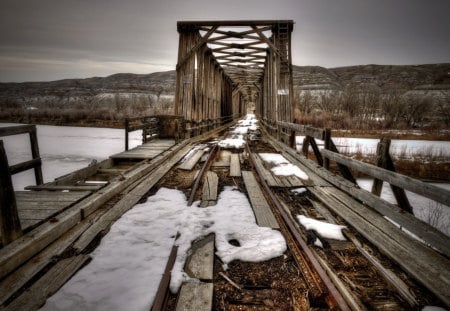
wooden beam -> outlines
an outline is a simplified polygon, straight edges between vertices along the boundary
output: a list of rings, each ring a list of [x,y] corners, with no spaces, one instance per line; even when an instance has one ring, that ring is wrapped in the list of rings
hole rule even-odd
[[[22,232],[18,213],[14,191],[9,168],[8,161],[2,140],[0,140],[0,211],[0,229],[3,245],[6,245],[22,236]]]
[[[281,57],[281,54],[279,50],[264,34],[257,26],[252,26],[252,27],[264,43],[265,43],[271,48],[274,53]]]
[[[193,53],[197,52],[198,49],[206,43],[208,39],[214,32],[217,28],[217,26],[213,26],[202,38],[202,39],[193,46],[190,50],[181,60],[177,65],[176,67],[177,69],[181,68],[192,55]]]
[[[404,175],[400,174],[366,163],[355,160],[349,157],[326,150],[322,150],[322,154],[323,156],[342,164],[379,179],[423,196],[450,207],[450,191],[409,177]]]
[[[199,27],[210,26],[232,27],[251,26],[277,26],[280,24],[286,24],[292,29],[294,22],[293,20],[214,20],[212,21],[178,21],[177,23],[178,31],[184,31],[184,29],[193,29],[191,28],[198,29]]]
[[[17,126],[12,126],[4,127],[0,127],[0,137],[7,136],[16,135],[20,134],[29,133],[34,129],[37,127],[34,125],[21,125]]]
[[[387,138],[383,137],[377,145],[377,155],[376,164],[377,166],[391,171],[396,172],[394,164],[390,156],[389,152],[391,140]],[[405,193],[404,189],[391,184],[390,185],[399,207],[410,213],[413,213],[413,210]],[[383,181],[379,179],[375,178],[372,187],[372,191],[375,195],[380,196],[382,189]]]

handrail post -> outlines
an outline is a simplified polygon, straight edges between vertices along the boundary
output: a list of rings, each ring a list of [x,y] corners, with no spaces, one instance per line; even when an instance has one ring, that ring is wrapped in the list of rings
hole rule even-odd
[[[33,159],[38,159],[40,158],[39,147],[37,137],[36,125],[33,125],[32,131],[29,132],[32,156]],[[43,177],[41,164],[37,165],[39,166],[34,167],[35,176],[36,184],[38,185],[42,185],[43,183]]]
[[[129,149],[129,130],[128,132],[129,126],[129,122],[128,118],[125,118],[125,151],[128,151]]]
[[[8,244],[23,235],[18,214],[14,191],[10,171],[5,149],[4,148],[2,139],[0,142],[0,176],[2,176],[0,179],[0,227],[3,245],[4,246]]]
[[[394,163],[389,153],[390,146],[391,140],[383,136],[377,146],[377,155],[376,164],[377,166],[391,171],[396,172]],[[409,213],[413,213],[413,210],[405,193],[404,189],[394,185],[390,184],[393,193],[396,199],[398,206]],[[372,188],[372,193],[380,197],[382,189],[383,181],[375,178]]]
[[[326,150],[330,150],[331,144],[331,130],[330,128],[326,128],[324,132],[324,147]],[[323,167],[328,170],[329,170],[330,166],[330,161],[329,159],[325,157],[323,161]]]

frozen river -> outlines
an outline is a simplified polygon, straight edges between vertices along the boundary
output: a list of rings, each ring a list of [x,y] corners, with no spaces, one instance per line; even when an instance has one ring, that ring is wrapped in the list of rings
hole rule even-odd
[[[40,153],[42,160],[42,166],[44,182],[49,182],[60,176],[89,165],[94,160],[99,161],[107,158],[111,155],[120,152],[124,150],[124,129],[80,127],[68,127],[58,126],[38,125],[37,130]],[[9,165],[15,164],[32,159],[28,133],[14,136],[0,137],[4,142],[7,153]],[[26,186],[35,184],[34,175],[34,171],[30,170],[13,176],[13,183],[16,190],[22,189]],[[130,133],[130,148],[136,146],[141,143],[141,131]],[[1,123],[0,126],[10,126],[19,124]]]
[[[44,182],[52,181],[58,177],[88,165],[94,160],[100,161],[107,158],[111,155],[124,150],[124,129],[78,127],[70,127],[38,125],[37,129],[40,152],[42,160]],[[403,140],[393,140],[391,152],[395,153],[410,152],[411,154],[418,153],[428,150],[441,154],[445,154],[450,157],[450,142],[443,141]],[[450,208],[441,207],[434,207],[433,203],[423,197],[407,192],[417,217],[426,220],[429,216],[429,209],[441,209],[436,226],[446,233],[450,235]],[[32,159],[28,134],[2,137],[7,151],[9,164],[11,165]],[[378,140],[374,139],[340,138],[333,138],[339,149],[355,150],[359,149],[368,152],[375,152]],[[35,184],[34,171],[30,170],[13,176],[13,182],[16,190],[22,189],[26,186]],[[130,148],[141,143],[141,132],[137,131],[130,134]],[[382,195],[388,201],[396,203],[389,188],[385,183]],[[358,181],[361,187],[370,191],[372,180],[362,179]],[[450,184],[438,184],[438,186],[450,188]],[[8,126],[17,124],[0,123],[0,126]],[[298,137],[297,141],[301,144],[302,138]]]

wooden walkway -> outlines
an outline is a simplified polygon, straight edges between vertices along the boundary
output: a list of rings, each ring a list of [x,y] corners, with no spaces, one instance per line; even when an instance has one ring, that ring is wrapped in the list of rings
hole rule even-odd
[[[175,145],[175,141],[170,139],[165,140],[154,140],[145,144],[136,147],[130,150],[125,151],[111,156],[110,158],[115,159],[122,159],[137,160],[152,159],[163,152]]]

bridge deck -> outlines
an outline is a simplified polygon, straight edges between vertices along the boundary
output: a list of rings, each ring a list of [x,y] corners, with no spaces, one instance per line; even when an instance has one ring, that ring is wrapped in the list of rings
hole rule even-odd
[[[111,156],[112,159],[136,159],[140,160],[147,159],[152,159],[163,152],[175,145],[175,141],[167,139],[168,140],[154,140],[145,144],[141,145],[129,150],[116,154]]]
[[[62,211],[73,205],[89,195],[92,191],[61,192],[62,191],[15,191],[17,207],[22,229],[28,231],[34,228],[58,214]]]

